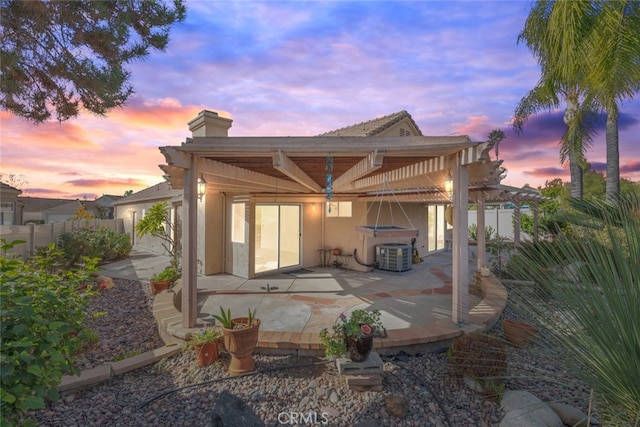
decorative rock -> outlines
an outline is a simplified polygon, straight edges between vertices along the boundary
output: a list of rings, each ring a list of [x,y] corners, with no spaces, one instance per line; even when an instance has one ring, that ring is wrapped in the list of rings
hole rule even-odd
[[[526,391],[506,391],[503,396],[501,403],[506,413],[499,426],[502,427],[563,427],[564,425],[562,421],[558,415],[542,401],[532,394]]]
[[[589,417],[580,410],[570,405],[561,403],[552,403],[548,405],[560,418],[564,424],[576,427],[583,427],[599,425],[599,422],[592,417]]]
[[[112,278],[101,275],[100,275],[96,277],[96,283],[98,287],[98,289],[102,290],[106,290],[111,289],[115,286],[113,281]]]
[[[339,400],[338,394],[334,391],[332,391],[329,398],[332,403],[337,403]]]
[[[354,427],[379,427],[379,424],[377,423],[373,420],[369,419],[366,419],[354,425]]]
[[[261,427],[265,425],[262,421],[244,401],[238,397],[224,390],[220,395],[213,408],[211,420],[211,427],[233,427],[238,426],[257,427]]]
[[[403,396],[396,395],[392,395],[385,398],[385,407],[388,413],[393,416],[400,418],[405,416],[409,408],[409,404]]]

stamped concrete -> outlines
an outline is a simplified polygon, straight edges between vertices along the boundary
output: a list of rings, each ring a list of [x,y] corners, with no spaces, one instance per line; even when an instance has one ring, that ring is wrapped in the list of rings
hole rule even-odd
[[[215,323],[213,315],[219,313],[221,307],[230,308],[233,316],[245,316],[248,309],[254,309],[261,320],[260,336],[257,351],[267,353],[323,354],[318,333],[334,324],[341,313],[348,313],[357,308],[380,309],[383,323],[387,330],[387,338],[375,340],[374,345],[378,352],[387,353],[403,350],[411,352],[436,350],[447,347],[452,339],[466,332],[490,328],[496,320],[506,304],[506,290],[494,276],[486,278],[475,275],[474,257],[470,256],[470,276],[479,282],[484,295],[470,294],[469,322],[461,325],[452,323],[451,252],[442,252],[424,257],[422,263],[413,264],[412,269],[401,273],[379,270],[361,272],[332,267],[317,267],[286,273],[278,273],[249,280],[230,275],[198,276],[198,326]],[[157,295],[154,302],[154,311],[162,338],[168,343],[183,341],[191,330],[182,328],[179,306],[181,287],[179,283],[175,288]],[[101,273],[107,276],[147,281],[155,271],[160,271],[168,262],[168,257],[152,255],[136,249],[130,259],[104,266]]]

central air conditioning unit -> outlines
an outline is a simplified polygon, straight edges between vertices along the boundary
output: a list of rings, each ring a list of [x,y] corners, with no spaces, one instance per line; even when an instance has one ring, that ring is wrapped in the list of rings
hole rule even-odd
[[[409,270],[412,268],[412,250],[411,245],[407,244],[393,243],[389,243],[376,246],[376,261],[378,269],[392,271],[401,272]]]

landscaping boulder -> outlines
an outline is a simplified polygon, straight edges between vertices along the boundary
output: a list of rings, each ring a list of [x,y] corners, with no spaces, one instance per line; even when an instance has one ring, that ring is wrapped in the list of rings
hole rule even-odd
[[[549,406],[561,419],[565,425],[569,425],[575,427],[582,427],[599,425],[599,422],[595,418],[587,416],[584,412],[570,405],[562,403],[551,403]]]
[[[265,427],[264,423],[242,399],[224,390],[220,395],[213,408],[211,422],[211,427]]]
[[[559,416],[547,405],[534,395],[526,391],[505,391],[501,402],[505,415],[499,426],[500,427],[565,427]]]

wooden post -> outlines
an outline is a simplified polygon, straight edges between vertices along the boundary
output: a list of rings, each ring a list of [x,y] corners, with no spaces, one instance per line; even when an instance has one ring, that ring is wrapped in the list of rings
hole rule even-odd
[[[485,207],[484,192],[480,191],[477,202],[477,248],[477,265],[478,269],[486,265],[486,250],[485,227]]]
[[[194,155],[190,155],[190,168],[184,170],[183,193],[183,213],[184,217],[182,223],[183,227],[181,239],[182,243],[182,259],[181,263],[182,275],[182,327],[189,328],[195,327],[197,320],[197,276],[196,272],[197,264],[197,205],[198,201],[196,187],[197,175],[196,164]]]
[[[452,321],[460,325],[467,322],[469,309],[468,293],[469,283],[468,240],[468,186],[469,182],[468,171],[468,166],[461,164],[460,154],[456,154],[453,166],[453,242],[452,267]]]
[[[533,238],[536,243],[539,239],[539,207],[537,202],[533,202],[534,228],[534,233]]]
[[[514,243],[515,247],[518,247],[521,239],[520,238],[521,230],[520,226],[521,218],[521,213],[520,202],[516,200],[513,215],[513,223]]]

